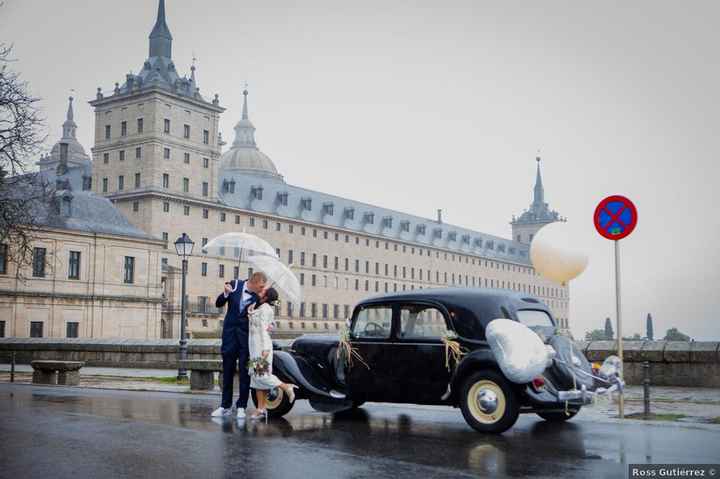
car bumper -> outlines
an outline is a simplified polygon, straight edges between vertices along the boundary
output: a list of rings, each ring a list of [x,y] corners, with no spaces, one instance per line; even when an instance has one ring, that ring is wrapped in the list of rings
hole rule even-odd
[[[591,390],[583,386],[579,389],[567,390],[556,390],[548,387],[538,391],[534,389],[531,385],[527,385],[524,391],[530,406],[541,407],[551,407],[568,404],[568,405],[579,406],[590,404],[598,397],[606,395],[610,395],[614,392],[622,393],[625,384],[619,380],[608,388],[600,387]]]

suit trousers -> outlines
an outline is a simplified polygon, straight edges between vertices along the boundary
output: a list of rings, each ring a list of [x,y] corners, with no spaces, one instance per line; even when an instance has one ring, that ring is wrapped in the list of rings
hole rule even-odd
[[[222,401],[221,406],[225,408],[230,408],[232,404],[234,376],[239,371],[239,396],[236,405],[239,408],[246,408],[248,403],[250,388],[250,378],[248,373],[247,364],[249,357],[248,341],[246,334],[238,334],[235,341],[222,352],[223,370],[223,382]]]

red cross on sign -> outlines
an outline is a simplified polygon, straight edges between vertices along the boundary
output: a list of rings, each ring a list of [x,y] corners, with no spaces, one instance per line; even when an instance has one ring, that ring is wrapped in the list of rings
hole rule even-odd
[[[613,240],[619,240],[624,238],[631,234],[637,225],[638,216],[636,207],[628,198],[618,195],[613,195],[602,200],[595,209],[594,218],[595,227],[599,234],[608,239]]]

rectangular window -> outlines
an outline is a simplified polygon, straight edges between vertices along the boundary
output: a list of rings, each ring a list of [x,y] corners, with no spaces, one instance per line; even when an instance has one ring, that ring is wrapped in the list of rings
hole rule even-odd
[[[5,329],[6,322],[4,321],[0,321],[0,338],[4,338],[6,336]]]
[[[299,281],[301,286],[304,286],[305,282],[304,280],[305,276],[304,273],[300,273],[300,276]]]
[[[220,222],[226,222],[226,214],[225,212],[221,212],[219,216],[220,216]]]
[[[125,159],[125,150],[120,150],[119,153],[119,161],[124,161]]]
[[[316,318],[317,316],[317,303],[311,303],[311,316],[312,318]]]
[[[103,178],[102,183],[102,191],[103,193],[107,193],[108,191],[108,178]]]
[[[141,174],[139,173],[135,173],[135,188],[140,188],[141,184]]]
[[[138,134],[142,134],[144,129],[144,122],[143,118],[138,118],[137,121],[137,132]]]
[[[335,270],[339,270],[339,257],[335,256],[334,259],[334,268]]]
[[[170,148],[164,148],[163,153],[163,158],[169,160],[171,155],[170,154]]]
[[[235,224],[240,224],[240,217],[239,215],[235,215]]]
[[[0,244],[0,274],[7,274],[7,268],[8,245],[6,244]]]
[[[202,262],[201,265],[201,276],[205,277],[206,275],[207,277],[207,269],[208,265],[206,262]]]
[[[207,197],[209,193],[209,186],[208,182],[203,182],[202,185],[202,195],[205,197]]]
[[[301,302],[300,307],[300,318],[305,317],[305,307],[306,303],[305,302]]]
[[[209,145],[209,132],[208,130],[204,130],[203,133],[203,143],[207,145],[208,143]]]
[[[190,153],[186,152],[185,151],[183,158],[185,159],[183,160],[185,164],[190,164]]]
[[[39,321],[32,321],[30,324],[30,337],[33,338],[42,338],[43,336],[43,329],[44,323]]]
[[[349,305],[344,305],[344,316],[345,318],[349,318],[350,316],[350,309]]]
[[[190,137],[190,125],[185,124],[183,130],[183,135],[185,139],[189,139]]]
[[[169,238],[169,234],[166,232],[162,232],[162,238],[165,243],[164,246],[165,250],[166,249],[168,248]]]
[[[104,164],[108,164],[109,162],[109,153],[103,153],[103,162]]]
[[[439,310],[431,306],[419,305],[410,305],[401,307],[400,314],[400,339],[439,339],[446,335],[448,331],[445,318]]]
[[[105,138],[106,140],[110,140],[111,138],[111,127],[110,125],[106,125],[105,128]]]
[[[209,159],[207,158],[203,158],[203,167],[205,168],[209,168]]]
[[[163,188],[169,188],[169,174],[165,173],[163,175],[162,184]]]
[[[134,283],[134,274],[135,258],[133,257],[126,256],[124,263],[124,283],[129,284]]]
[[[169,213],[170,209],[170,203],[168,202],[163,202],[163,212],[168,213]]]
[[[311,276],[311,286],[315,287],[317,283],[316,282],[316,276],[317,275],[313,274]]]
[[[165,134],[169,134],[170,132],[170,120],[168,119],[164,119],[164,132]]]
[[[123,177],[122,175],[118,177],[118,190],[123,190],[124,188],[124,175]]]
[[[35,247],[33,251],[33,277],[45,277],[46,252],[46,248]]]
[[[79,328],[79,323],[77,322],[67,322],[66,325],[66,337],[69,338],[78,338]]]
[[[203,208],[202,213],[202,215],[204,219],[208,219],[209,217],[209,210],[207,208]]]
[[[183,192],[188,193],[190,188],[189,183],[189,178],[183,178]]]
[[[322,306],[322,319],[328,319],[328,304],[323,303]]]
[[[289,250],[288,253],[288,264],[293,264],[293,250]]]
[[[292,302],[288,302],[287,305],[287,315],[288,317],[292,317],[293,315],[293,306]]]
[[[353,335],[357,338],[370,338],[381,339],[390,337],[392,322],[392,307],[388,306],[371,306],[361,309],[358,313],[356,319],[353,325]]]
[[[121,137],[123,137],[127,136],[127,123],[126,121],[122,121],[121,124]]]
[[[300,264],[301,266],[305,266],[305,252],[300,252]]]
[[[233,269],[233,277],[234,279],[238,279],[239,277],[239,268],[238,266],[234,266]]]
[[[79,280],[80,278],[81,256],[81,252],[77,251],[70,251],[69,255],[68,278],[71,279]]]
[[[323,268],[327,269],[328,267],[328,257],[327,255],[323,255]]]
[[[218,276],[221,278],[225,277],[224,276],[224,266],[223,264],[219,264],[218,267]]]
[[[142,148],[140,147],[136,147],[135,150],[135,158],[138,160],[142,159]]]

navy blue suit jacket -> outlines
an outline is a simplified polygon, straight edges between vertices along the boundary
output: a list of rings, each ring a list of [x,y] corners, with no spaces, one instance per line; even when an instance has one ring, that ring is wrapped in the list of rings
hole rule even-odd
[[[227,308],[223,326],[221,353],[228,353],[235,350],[248,349],[248,314],[247,310],[250,304],[257,301],[259,297],[254,293],[250,293],[253,298],[241,312],[240,308],[245,281],[233,280],[230,283],[235,290],[230,293],[226,298],[222,292],[216,299],[216,307],[220,308],[227,304]]]

